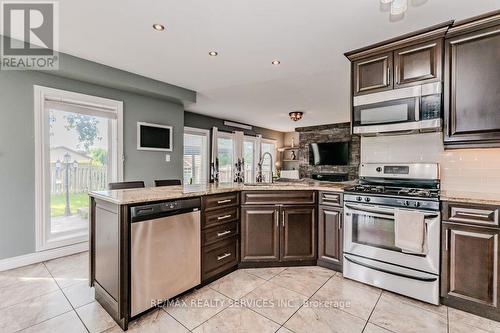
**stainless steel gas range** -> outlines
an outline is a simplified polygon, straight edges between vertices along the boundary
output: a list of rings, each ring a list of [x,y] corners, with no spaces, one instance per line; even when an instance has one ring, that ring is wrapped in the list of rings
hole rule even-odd
[[[439,304],[439,267],[440,245],[439,174],[439,166],[435,164],[362,164],[360,168],[360,184],[346,189],[344,197],[344,242],[343,275],[348,278],[359,281],[430,303]],[[422,212],[418,215],[423,217],[423,239],[426,249],[418,254],[405,251],[395,245],[395,216],[398,211]]]

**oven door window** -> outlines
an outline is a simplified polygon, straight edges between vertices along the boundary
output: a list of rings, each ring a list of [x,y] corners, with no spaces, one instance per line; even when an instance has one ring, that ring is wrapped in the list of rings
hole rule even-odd
[[[354,243],[401,252],[401,249],[395,246],[395,240],[394,219],[389,217],[384,217],[381,215],[366,215],[362,213],[353,213],[352,218],[352,242]]]
[[[390,101],[359,106],[354,107],[354,126],[363,126],[387,124],[410,122],[415,121],[415,110],[416,98],[409,98],[405,99],[395,100]]]

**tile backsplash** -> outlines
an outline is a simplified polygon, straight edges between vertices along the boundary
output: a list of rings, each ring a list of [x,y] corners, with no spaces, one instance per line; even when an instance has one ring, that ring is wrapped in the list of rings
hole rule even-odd
[[[459,191],[493,193],[500,193],[500,148],[494,149],[472,149],[444,150],[442,133],[428,133],[422,134],[395,136],[361,137],[361,163],[399,163],[424,162],[440,164],[442,189],[449,191]]]

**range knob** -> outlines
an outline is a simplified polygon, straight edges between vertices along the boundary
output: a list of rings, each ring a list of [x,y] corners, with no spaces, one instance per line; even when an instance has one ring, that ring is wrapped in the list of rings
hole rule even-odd
[[[406,206],[410,206],[410,201],[406,200],[404,202],[405,207]]]
[[[377,167],[376,170],[377,172],[381,172],[382,170],[382,168],[381,167]]]
[[[369,197],[365,197],[365,202],[370,202],[371,199]]]
[[[362,197],[360,196],[359,196],[355,199],[358,201],[362,201]]]
[[[419,202],[415,202],[414,205],[416,208],[417,208],[421,206],[421,203]]]

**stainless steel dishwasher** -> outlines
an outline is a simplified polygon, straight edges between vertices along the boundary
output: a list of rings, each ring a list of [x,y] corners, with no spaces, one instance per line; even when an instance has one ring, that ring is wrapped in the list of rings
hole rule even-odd
[[[164,202],[134,207],[131,208],[131,317],[135,316],[151,308],[160,300],[167,300],[200,284],[201,280],[200,198]]]

